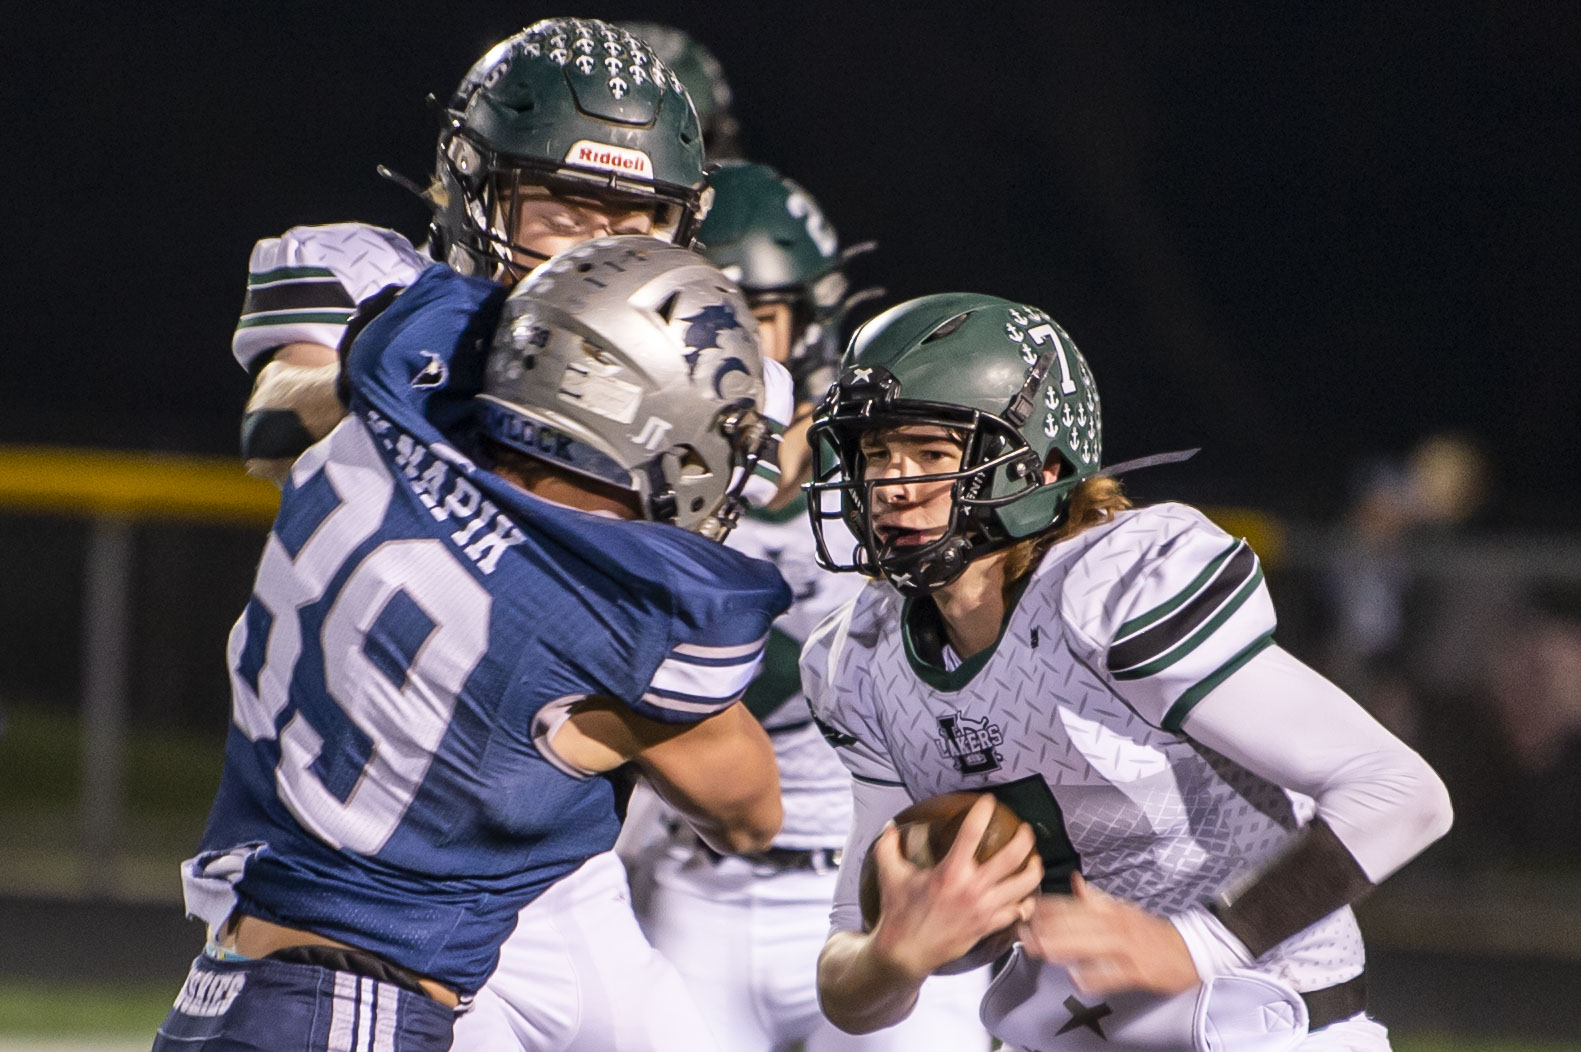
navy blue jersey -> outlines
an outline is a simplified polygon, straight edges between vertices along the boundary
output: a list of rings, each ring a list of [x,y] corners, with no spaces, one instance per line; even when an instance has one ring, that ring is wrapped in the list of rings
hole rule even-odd
[[[789,605],[789,591],[771,566],[671,526],[604,518],[549,503],[513,487],[467,457],[467,421],[503,290],[433,266],[360,333],[346,358],[351,413],[331,435],[304,453],[293,469],[256,578],[256,590],[230,637],[233,711],[224,777],[190,879],[223,875],[245,912],[357,945],[466,992],[482,986],[520,908],[591,855],[612,847],[619,825],[610,782],[562,772],[534,746],[533,719],[546,705],[593,695],[611,697],[654,720],[691,723],[723,710],[750,681],[772,621]]]

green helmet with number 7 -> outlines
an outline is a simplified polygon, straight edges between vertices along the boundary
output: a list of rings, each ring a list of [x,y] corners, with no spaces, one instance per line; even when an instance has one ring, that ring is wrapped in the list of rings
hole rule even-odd
[[[1045,530],[1060,517],[1077,483],[1099,472],[1102,452],[1101,407],[1088,364],[1064,330],[1038,308],[987,295],[952,293],[926,296],[893,307],[860,327],[842,359],[839,378],[818,410],[810,437],[816,459],[809,508],[821,563],[830,570],[855,570],[887,577],[903,594],[924,594],[955,579],[970,561]],[[952,481],[952,512],[943,537],[922,547],[897,550],[878,539],[869,517],[875,480],[865,480],[860,438],[865,432],[912,425],[943,426],[963,441],[960,470],[902,480],[887,476],[881,481]],[[847,561],[828,550],[822,530],[825,520],[842,518],[859,544]],[[1058,481],[1046,482],[1044,468],[1059,465]]]

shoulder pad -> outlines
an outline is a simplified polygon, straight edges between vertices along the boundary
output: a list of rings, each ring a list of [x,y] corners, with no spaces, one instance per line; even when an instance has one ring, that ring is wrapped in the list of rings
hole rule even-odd
[[[1066,575],[1061,600],[1061,614],[1089,650],[1088,659],[1145,720],[1174,731],[1192,705],[1258,651],[1271,644],[1276,619],[1258,558],[1246,541],[1229,536],[1195,509],[1179,504],[1164,504],[1121,514],[1116,523],[1079,556]]]

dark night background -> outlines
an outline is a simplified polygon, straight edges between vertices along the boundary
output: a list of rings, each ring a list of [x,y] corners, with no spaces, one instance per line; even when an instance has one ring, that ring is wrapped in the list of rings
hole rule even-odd
[[[735,90],[749,153],[794,175],[818,196],[845,239],[881,241],[859,276],[901,297],[962,287],[1025,299],[1053,312],[1091,359],[1105,398],[1109,460],[1200,443],[1206,451],[1166,483],[1183,497],[1320,517],[1336,511],[1358,466],[1440,428],[1462,429],[1484,442],[1498,471],[1496,522],[1549,529],[1581,523],[1578,330],[1577,104],[1581,8],[1574,3],[1451,2],[1435,5],[1018,4],[998,6],[613,2],[575,11],[521,4],[38,4],[4,31],[8,382],[0,387],[0,442],[67,443],[229,454],[247,381],[227,352],[252,242],[294,224],[361,219],[420,236],[426,217],[413,198],[373,174],[380,161],[420,179],[429,167],[436,123],[422,99],[447,93],[486,45],[541,15],[568,13],[670,22],[689,29],[719,54]]]

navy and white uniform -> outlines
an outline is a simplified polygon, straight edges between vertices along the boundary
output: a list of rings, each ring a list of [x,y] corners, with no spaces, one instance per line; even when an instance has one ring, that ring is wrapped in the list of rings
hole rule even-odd
[[[198,856],[183,866],[189,911],[218,930],[233,910],[338,939],[469,995],[481,988],[524,907],[612,846],[619,826],[611,783],[561,770],[534,742],[534,722],[552,708],[592,695],[618,699],[646,718],[696,723],[732,704],[755,672],[772,621],[790,597],[774,568],[672,526],[607,519],[554,505],[525,493],[474,463],[467,445],[472,406],[503,288],[432,266],[360,335],[347,360],[352,410],[331,435],[297,459],[249,601],[230,638],[233,709],[225,771]],[[172,1039],[191,1032],[178,1006],[166,1028]]]

